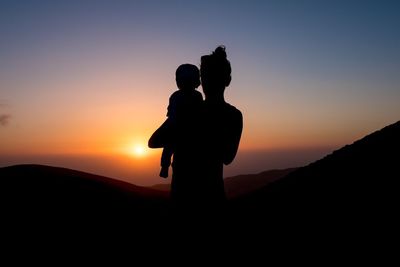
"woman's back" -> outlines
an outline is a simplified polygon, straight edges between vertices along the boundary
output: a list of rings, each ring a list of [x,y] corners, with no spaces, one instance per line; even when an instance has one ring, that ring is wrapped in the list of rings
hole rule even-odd
[[[202,191],[211,199],[217,200],[225,197],[223,178],[223,165],[231,163],[236,154],[239,143],[242,130],[242,115],[240,111],[233,106],[227,103],[213,104],[205,102],[202,119],[201,142],[201,149],[202,153],[201,160],[201,168],[202,178],[201,183]]]

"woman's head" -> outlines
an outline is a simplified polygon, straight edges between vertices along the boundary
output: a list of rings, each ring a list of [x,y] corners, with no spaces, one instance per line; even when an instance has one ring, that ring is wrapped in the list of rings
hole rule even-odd
[[[206,97],[218,96],[222,96],[224,91],[225,87],[229,86],[231,79],[231,66],[226,54],[224,46],[218,46],[212,54],[203,56],[201,58],[201,68],[200,66],[201,79],[203,90]]]

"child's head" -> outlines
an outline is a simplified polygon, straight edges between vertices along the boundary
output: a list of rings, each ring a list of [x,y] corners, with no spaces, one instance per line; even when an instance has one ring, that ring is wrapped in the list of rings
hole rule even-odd
[[[182,64],[177,68],[176,73],[176,82],[179,89],[184,90],[189,90],[197,88],[200,84],[200,75],[199,70],[195,65],[189,64]]]

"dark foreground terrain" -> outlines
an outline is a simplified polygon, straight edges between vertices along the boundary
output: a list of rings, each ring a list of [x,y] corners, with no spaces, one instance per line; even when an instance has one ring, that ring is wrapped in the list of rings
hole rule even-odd
[[[0,168],[1,217],[3,230],[12,229],[51,229],[89,229],[96,228],[102,231],[133,229],[139,232],[170,231],[187,228],[189,232],[204,230],[208,226],[234,229],[235,232],[254,233],[261,230],[270,231],[278,226],[293,231],[301,232],[319,229],[332,231],[339,229],[365,229],[370,232],[376,230],[374,225],[384,225],[388,227],[395,222],[399,208],[397,199],[399,194],[397,181],[400,177],[400,122],[397,122],[344,147],[309,165],[295,170],[290,170],[286,176],[271,182],[254,191],[249,190],[228,201],[227,207],[217,213],[198,212],[194,209],[178,210],[172,209],[167,192],[137,186],[112,179],[68,169],[37,165],[22,165]]]

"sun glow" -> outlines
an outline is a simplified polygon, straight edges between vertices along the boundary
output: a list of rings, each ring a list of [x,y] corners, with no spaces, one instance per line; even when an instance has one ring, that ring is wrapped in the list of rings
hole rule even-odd
[[[148,153],[147,147],[142,144],[133,144],[129,150],[129,154],[135,157],[141,158],[146,156]]]

